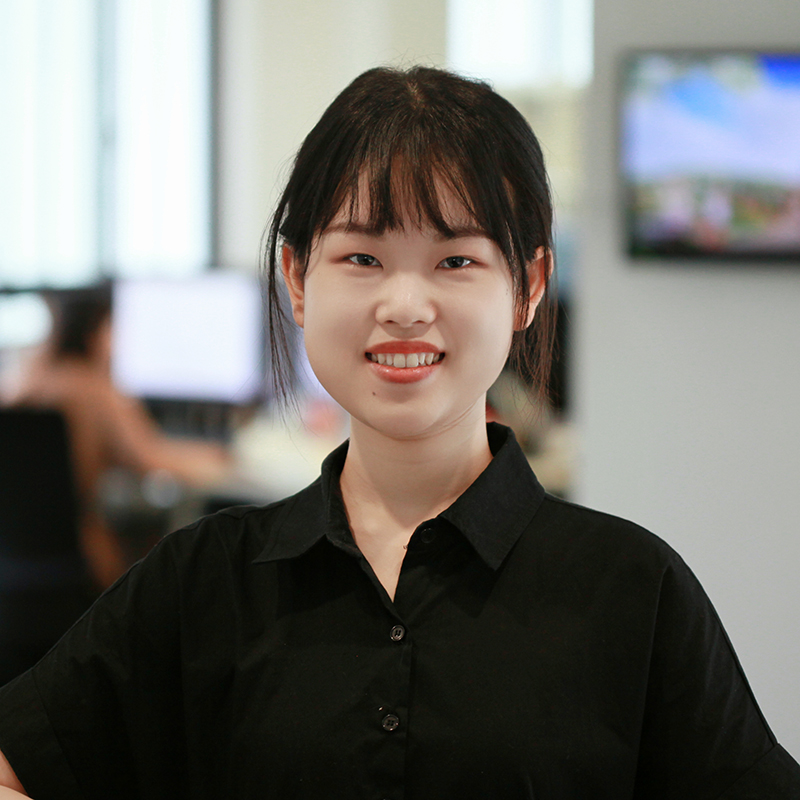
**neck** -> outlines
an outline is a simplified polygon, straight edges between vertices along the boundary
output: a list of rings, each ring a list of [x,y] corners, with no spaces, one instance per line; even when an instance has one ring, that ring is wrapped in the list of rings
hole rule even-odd
[[[485,417],[481,412],[468,425],[466,421],[434,436],[404,440],[392,439],[352,419],[350,445],[341,478],[341,488],[350,521],[356,535],[377,533],[379,529],[410,534],[419,523],[435,516],[449,506],[477,477],[492,459],[486,430]]]

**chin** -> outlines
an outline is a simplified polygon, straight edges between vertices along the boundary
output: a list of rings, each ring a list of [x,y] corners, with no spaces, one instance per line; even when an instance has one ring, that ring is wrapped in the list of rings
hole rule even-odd
[[[398,440],[419,438],[429,434],[440,426],[438,415],[432,414],[430,407],[426,409],[414,408],[407,404],[397,406],[393,408],[367,409],[354,409],[350,412],[352,419],[365,427],[384,435]]]
[[[385,436],[400,441],[410,441],[428,438],[463,425],[468,426],[475,423],[475,415],[478,414],[480,423],[485,425],[485,401],[478,410],[475,405],[459,412],[454,410],[448,414],[433,413],[435,406],[429,402],[424,408],[405,406],[396,407],[392,410],[386,409],[382,412],[351,415],[361,424]]]

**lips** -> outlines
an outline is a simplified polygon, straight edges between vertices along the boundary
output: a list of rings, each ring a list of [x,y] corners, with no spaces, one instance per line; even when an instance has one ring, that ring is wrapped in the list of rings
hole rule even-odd
[[[373,346],[365,353],[366,358],[373,364],[375,369],[382,378],[395,382],[405,383],[423,379],[433,371],[437,364],[441,362],[445,355],[439,348],[431,343],[422,341],[395,341],[379,343]]]

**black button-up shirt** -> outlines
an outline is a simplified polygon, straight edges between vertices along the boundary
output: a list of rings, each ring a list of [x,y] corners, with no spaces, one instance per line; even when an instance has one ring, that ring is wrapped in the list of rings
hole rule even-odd
[[[322,478],[300,493],[273,506],[230,509],[170,535],[102,597],[38,666],[0,691],[0,747],[33,798],[360,798],[399,800],[518,798],[594,800],[800,798],[800,767],[777,745],[761,715],[713,608],[688,568],[665,543],[635,525],[546,496],[508,429],[490,425],[493,462],[449,509],[420,526],[410,540],[393,603],[354,544],[338,488],[346,444],[325,461]]]

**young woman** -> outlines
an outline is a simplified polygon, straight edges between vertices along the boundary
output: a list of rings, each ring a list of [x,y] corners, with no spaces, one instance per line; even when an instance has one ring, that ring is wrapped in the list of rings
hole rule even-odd
[[[551,209],[541,150],[519,112],[483,84],[424,67],[404,72],[378,68],[362,75],[337,98],[305,141],[273,222],[268,257],[276,363],[286,340],[278,284],[281,272],[313,367],[321,382],[352,416],[352,436],[324,462],[321,478],[299,494],[266,508],[232,508],[171,535],[112,588],[39,665],[0,692],[0,784],[36,797],[406,798],[416,800],[452,798],[681,798],[795,798],[800,796],[800,768],[772,737],[710,603],[690,571],[665,543],[635,525],[546,496],[509,430],[485,422],[485,394],[509,356],[533,362],[533,379],[543,386],[550,343]]]

